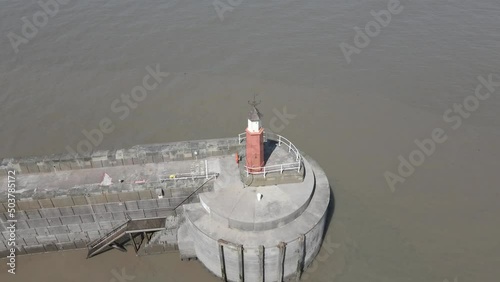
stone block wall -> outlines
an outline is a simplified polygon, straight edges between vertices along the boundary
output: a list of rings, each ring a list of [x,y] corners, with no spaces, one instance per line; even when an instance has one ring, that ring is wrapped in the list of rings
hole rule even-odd
[[[86,244],[103,236],[114,228],[127,220],[127,216],[133,219],[161,217],[177,217],[179,211],[173,210],[205,181],[203,178],[198,180],[190,181],[190,185],[181,184],[176,187],[165,189],[165,196],[159,200],[154,189],[150,190],[134,191],[96,195],[63,197],[34,200],[18,201],[16,215],[16,236],[17,254],[27,254],[81,248],[85,248]],[[0,258],[7,254],[7,241],[10,235],[6,228],[6,224],[0,224]],[[0,205],[0,221],[5,223],[9,219],[5,203]],[[213,183],[208,182],[201,191],[210,191],[213,187]],[[186,203],[198,202],[197,197],[191,197]],[[177,221],[169,228],[176,229]]]
[[[139,145],[133,147],[129,149],[111,150],[104,150],[96,151],[86,155],[59,154],[44,156],[17,158],[8,158],[0,159],[0,176],[6,176],[8,169],[15,169],[18,174],[31,173],[44,173],[49,172],[93,168],[120,166],[137,164],[156,163],[180,160],[189,160],[197,158],[205,158],[211,156],[220,156],[234,153],[240,150],[243,145],[238,143],[238,138],[231,138],[178,142],[161,144]]]
[[[87,243],[99,238],[126,221],[126,215],[132,218],[164,217],[177,216],[177,211],[173,210],[205,180],[197,179],[190,181],[179,182],[174,181],[158,184],[133,185],[124,184],[105,190],[100,186],[100,193],[81,192],[77,189],[69,195],[67,189],[61,188],[56,194],[38,195],[36,199],[29,195],[19,197],[16,203],[16,234],[18,254],[26,254],[80,248],[85,248]],[[0,177],[6,176],[9,169],[15,169],[17,174],[33,174],[59,171],[165,162],[171,161],[200,159],[212,156],[221,156],[237,152],[243,146],[236,138],[230,138],[180,142],[135,146],[129,149],[96,151],[86,155],[61,154],[33,157],[0,159]],[[0,258],[7,254],[7,241],[10,234],[7,230],[7,200],[3,196],[0,200],[0,225]],[[159,199],[154,189],[163,189],[164,197]],[[209,181],[202,190],[206,192],[214,187]],[[197,197],[193,197],[185,203],[198,201]]]

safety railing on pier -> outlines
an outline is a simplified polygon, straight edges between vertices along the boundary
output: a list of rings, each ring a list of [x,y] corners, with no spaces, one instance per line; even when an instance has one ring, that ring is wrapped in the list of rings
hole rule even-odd
[[[210,173],[209,170],[208,166],[208,162],[209,161],[205,160],[205,166],[204,170],[205,170],[203,174],[193,172],[189,173],[171,173],[167,175],[169,176],[161,176],[159,180],[161,184],[167,181],[185,180],[206,179],[210,179],[218,176],[218,173]]]
[[[280,146],[284,145],[288,147],[288,152],[294,154],[295,158],[294,162],[282,164],[272,165],[261,167],[249,167],[245,166],[247,176],[252,175],[261,175],[266,176],[266,174],[276,172],[283,173],[284,171],[297,170],[298,173],[302,167],[302,157],[299,151],[293,143],[286,138],[278,134],[271,132],[264,131],[264,135],[263,137],[265,141],[270,140],[276,141],[279,147]],[[238,136],[238,140],[239,144],[246,141],[246,133],[240,133]]]

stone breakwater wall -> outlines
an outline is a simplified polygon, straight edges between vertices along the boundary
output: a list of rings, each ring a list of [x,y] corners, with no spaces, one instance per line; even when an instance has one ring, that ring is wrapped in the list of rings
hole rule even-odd
[[[207,180],[203,178],[199,179],[191,179],[139,184],[125,184],[117,183],[105,188],[93,189],[87,186],[77,187],[66,187],[53,183],[59,188],[43,193],[37,192],[36,185],[31,184],[27,187],[16,186],[16,246],[18,255],[81,248],[85,248],[87,243],[99,238],[126,221],[126,217],[135,218],[149,218],[158,217],[177,218],[182,209],[173,210]],[[124,171],[132,166],[200,159],[212,156],[220,156],[236,153],[241,147],[236,137],[225,139],[206,140],[135,146],[129,149],[101,151],[95,152],[88,156],[72,156],[64,154],[51,156],[10,159],[3,159],[0,168],[0,179],[4,177],[9,169],[14,169],[22,177],[34,177],[62,171],[94,169],[123,166]],[[0,259],[8,254],[7,242],[10,235],[6,223],[9,218],[7,202],[7,185],[3,185],[0,190]],[[200,191],[210,191],[214,184],[209,180]],[[192,197],[184,203],[198,202],[197,197]],[[163,190],[163,198],[158,198],[157,189]],[[177,249],[174,244],[171,249]]]
[[[128,149],[110,150],[102,150],[93,152],[88,155],[59,154],[44,156],[16,158],[5,158],[0,160],[0,176],[6,176],[8,169],[14,169],[19,173],[42,173],[82,169],[109,167],[153,163],[158,163],[172,161],[199,159],[214,156],[218,156],[235,153],[242,148],[242,144],[239,144],[238,138],[231,138],[189,141],[177,142],[161,144],[138,145]]]
[[[123,192],[84,196],[71,196],[59,198],[19,201],[18,207],[24,208],[16,211],[16,240],[17,254],[27,254],[81,248],[85,248],[87,243],[103,236],[117,226],[125,222],[128,216],[133,219],[163,217],[178,217],[178,211],[173,209],[190,195],[204,181],[198,180],[190,181],[186,184],[183,180],[183,187],[169,188],[165,189],[171,195],[165,195],[163,199],[158,199],[154,190],[145,189],[140,191]],[[6,228],[7,224],[0,224],[0,258],[7,254],[7,241],[10,235]],[[6,223],[9,214],[5,212],[0,214],[0,220]],[[204,186],[203,191],[210,191],[211,186],[209,182]],[[198,202],[194,197],[184,203]]]

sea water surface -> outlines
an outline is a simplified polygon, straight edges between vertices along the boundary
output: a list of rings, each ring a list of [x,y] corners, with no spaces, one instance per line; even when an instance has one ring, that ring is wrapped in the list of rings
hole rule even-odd
[[[41,6],[34,0],[1,0],[0,6],[0,157],[13,157],[68,152],[87,139],[82,132],[95,130],[106,117],[112,122],[113,131],[104,135],[91,149],[116,149],[141,144],[236,136],[246,128],[247,101],[257,95],[266,126],[285,136],[321,164],[328,175],[335,198],[335,207],[320,257],[306,273],[303,280],[323,282],[389,282],[498,281],[500,274],[500,176],[499,172],[500,149],[500,87],[462,116],[452,111],[466,99],[470,102],[479,83],[478,76],[500,82],[500,2],[493,0],[401,0],[396,8],[395,0],[251,0],[231,1],[232,7],[219,16],[212,0],[66,0],[44,20]],[[198,262],[180,262],[177,253],[144,257],[112,251],[86,261],[84,250],[19,257],[16,275],[7,274],[6,260],[0,259],[0,281],[123,281],[199,281],[219,281]],[[399,156],[406,159],[418,148],[415,141],[431,138],[434,128],[441,128],[447,138],[391,191],[384,174],[398,174]],[[136,103],[125,102],[135,87],[142,85],[148,67],[170,73]],[[380,29],[372,29],[368,44],[357,37],[357,31],[376,19],[371,15],[390,8],[396,10]],[[41,27],[23,37],[23,26],[35,16]],[[346,44],[357,48],[348,61],[340,46]],[[10,41],[14,34],[25,38],[16,51]]]

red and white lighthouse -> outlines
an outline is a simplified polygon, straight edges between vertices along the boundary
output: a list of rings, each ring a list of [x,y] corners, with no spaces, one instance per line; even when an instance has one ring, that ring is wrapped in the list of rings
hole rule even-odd
[[[264,140],[263,136],[264,130],[262,126],[261,119],[262,115],[261,114],[256,107],[258,103],[254,101],[249,104],[253,106],[248,116],[248,125],[246,129],[246,166],[249,173],[255,172],[259,172],[263,170],[264,164]]]

